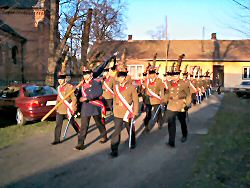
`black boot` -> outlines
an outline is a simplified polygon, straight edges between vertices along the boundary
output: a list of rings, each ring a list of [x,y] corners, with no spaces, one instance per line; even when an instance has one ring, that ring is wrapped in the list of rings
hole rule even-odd
[[[60,141],[54,141],[50,144],[53,145],[61,144],[60,143]]]
[[[103,136],[100,140],[99,143],[103,144],[107,142],[108,140],[107,135]]]
[[[118,157],[118,151],[112,150],[112,152],[110,154],[111,157],[114,158]]]
[[[150,132],[150,128],[149,124],[144,124],[145,128],[145,130],[144,128],[145,132],[148,132],[146,133]]]
[[[172,142],[165,143],[168,144],[166,145],[172,148],[176,147],[174,146],[176,145]]]
[[[182,144],[183,143],[186,142],[187,138],[187,136],[183,136],[181,139]]]
[[[76,150],[84,150],[85,148],[84,144],[79,144],[73,148]]]

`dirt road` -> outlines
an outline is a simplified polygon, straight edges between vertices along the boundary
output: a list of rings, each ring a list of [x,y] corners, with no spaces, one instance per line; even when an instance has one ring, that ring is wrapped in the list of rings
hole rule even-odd
[[[50,143],[53,139],[53,133],[38,136],[25,139],[22,143],[0,150],[0,165],[1,169],[0,178],[0,187],[22,187],[26,188],[31,187],[86,187],[90,188],[103,187],[107,188],[112,187],[126,188],[131,187],[168,187],[172,188],[185,187],[185,183],[191,173],[193,165],[202,145],[202,138],[207,132],[219,107],[222,96],[214,95],[200,105],[197,105],[190,109],[189,116],[190,120],[188,124],[189,134],[188,139],[186,143],[181,143],[180,138],[181,138],[180,125],[177,123],[176,148],[168,148],[166,145],[168,138],[167,124],[159,131],[155,125],[149,134],[143,134],[142,121],[145,115],[144,113],[138,118],[135,125],[137,132],[137,147],[133,150],[129,151],[127,141],[128,137],[127,132],[123,129],[121,144],[119,148],[119,157],[114,159],[109,158],[110,148],[110,141],[104,144],[98,143],[98,139],[99,133],[95,126],[91,126],[86,142],[88,146],[84,151],[76,151],[72,149],[77,144],[77,137],[75,136],[56,146],[51,146]],[[111,120],[107,127],[109,137],[112,132],[113,123]],[[69,136],[73,134],[72,128],[68,134]]]

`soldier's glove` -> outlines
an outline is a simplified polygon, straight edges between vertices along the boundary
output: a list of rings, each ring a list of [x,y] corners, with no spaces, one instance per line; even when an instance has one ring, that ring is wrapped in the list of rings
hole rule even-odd
[[[187,105],[184,107],[185,112],[186,111],[187,111],[191,108],[191,104]]]
[[[137,118],[139,114],[137,113],[133,113],[132,118],[135,119]]]
[[[75,112],[71,115],[75,118],[77,118],[80,114],[80,112],[74,111]]]

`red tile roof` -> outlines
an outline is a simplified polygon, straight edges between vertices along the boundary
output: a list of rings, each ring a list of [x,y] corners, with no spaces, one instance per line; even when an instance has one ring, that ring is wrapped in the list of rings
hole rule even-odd
[[[37,4],[38,2],[38,0],[0,0],[0,8],[18,8],[16,9],[21,8],[31,8]]]
[[[130,41],[105,41],[95,44],[91,49],[88,55],[90,57],[94,56],[97,52],[104,51],[105,54],[111,54],[115,52],[115,51],[119,51],[118,59],[120,57],[125,47],[127,52],[126,58],[129,59],[152,60],[155,53],[157,53],[157,60],[165,60],[166,56],[167,46],[169,47],[168,54],[168,60],[176,60],[180,54],[186,54],[184,61],[190,60],[211,61],[250,61],[250,40],[219,40],[215,41],[209,40],[170,40],[166,42],[165,40],[134,40]]]

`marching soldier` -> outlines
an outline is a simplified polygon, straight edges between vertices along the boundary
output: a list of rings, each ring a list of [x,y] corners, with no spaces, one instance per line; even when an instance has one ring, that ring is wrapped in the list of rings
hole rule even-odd
[[[56,119],[56,125],[54,134],[54,141],[50,144],[55,145],[60,143],[60,141],[61,131],[63,123],[63,119],[67,116],[69,117],[67,117],[72,125],[76,132],[79,132],[79,128],[80,129],[78,125],[74,120],[73,116],[76,111],[77,105],[76,101],[77,101],[75,96],[74,93],[69,97],[71,98],[64,100],[62,105],[61,105],[57,108]],[[72,92],[73,87],[71,84],[67,83],[66,79],[66,75],[62,74],[59,74],[58,77],[58,81],[59,85],[57,89],[58,90],[57,103],[62,100],[71,90]]]
[[[191,95],[191,100],[193,100],[193,96],[196,100],[196,89],[194,85],[193,86],[191,79],[192,81],[193,75],[191,78],[191,76],[187,71],[188,64],[187,66],[186,64],[185,71],[181,74],[183,74],[183,79],[189,87]]]
[[[104,105],[100,99],[99,99],[103,92],[101,84],[94,79],[93,78],[93,72],[85,67],[84,66],[83,73],[84,82],[82,85],[80,90],[78,94],[80,98],[80,102],[82,102],[81,115],[81,126],[80,131],[78,135],[78,145],[74,148],[78,150],[82,150],[86,147],[84,147],[84,143],[87,133],[89,125],[90,119],[92,117],[93,117],[102,138],[101,137],[100,143],[104,143],[108,140],[107,139],[105,124],[104,119],[106,112],[105,106]]]
[[[154,56],[153,60],[153,64],[151,67],[150,64],[147,68],[148,72],[148,77],[145,82],[144,85],[145,89],[144,93],[145,93],[146,115],[146,118],[145,116],[144,121],[145,131],[148,132],[150,131],[149,121],[150,121],[152,114],[152,108],[154,108],[154,117],[156,117],[158,127],[160,130],[163,124],[163,119],[161,111],[161,107],[162,99],[164,96],[164,87],[161,79],[157,77],[157,70],[155,67],[157,55],[157,52]]]
[[[131,126],[133,126],[131,122],[138,114],[139,106],[139,102],[138,95],[134,86],[129,82],[128,83],[127,71],[126,69],[121,67],[117,74],[117,82],[115,86],[114,87],[114,121],[115,129],[112,135],[111,140],[111,154],[109,154],[113,157],[117,157],[118,155],[118,148],[120,141],[120,131],[121,133],[123,123],[125,124],[128,134]],[[131,149],[135,148],[136,146],[135,131],[134,127],[132,128],[131,143]]]
[[[206,87],[206,83],[205,76],[203,75],[200,76],[201,78],[200,77],[201,81],[200,79],[201,84],[200,82],[201,86],[202,99],[207,99]]]
[[[167,69],[164,75],[163,73],[164,78],[162,80],[163,86],[164,84],[164,88],[165,94],[168,90],[168,85],[171,80],[171,75],[169,71],[168,73]]]
[[[199,80],[199,72],[198,74],[199,69],[198,71],[196,66],[193,71],[193,75],[191,77],[191,82],[193,86],[194,86],[196,90],[195,95],[192,96],[193,100],[193,103],[194,105],[201,102],[200,99],[201,99],[200,95]]]
[[[167,144],[171,147],[175,147],[176,123],[176,116],[179,120],[181,125],[182,133],[182,137],[181,141],[184,142],[187,140],[188,130],[187,131],[186,116],[186,112],[190,106],[191,102],[191,98],[189,85],[184,81],[180,79],[180,67],[176,72],[172,72],[172,80],[171,80],[168,88],[169,88],[165,99],[166,99],[165,103],[168,103],[166,112],[164,115],[164,120],[166,119],[168,123],[169,140]]]
[[[156,71],[154,67],[150,67],[148,71],[148,77],[145,83],[144,82],[145,90],[145,96],[146,112],[146,116],[144,120],[145,131],[148,132],[150,131],[149,121],[150,121],[152,115],[151,111],[153,107],[154,109],[154,114],[157,113],[156,115],[158,126],[158,127],[160,130],[163,124],[163,119],[162,117],[160,105],[162,101],[162,99],[164,95],[164,87],[162,82],[161,79],[156,77]]]
[[[201,69],[199,69],[198,73],[197,71],[196,81],[197,79],[197,84],[198,98],[198,103],[201,103],[202,101],[202,85],[200,73]]]
[[[104,72],[103,77],[104,75],[103,84],[103,93],[102,97],[104,98],[106,105],[112,112],[113,110],[113,99],[114,95],[113,88],[115,82],[115,78],[112,73],[113,72],[110,67],[110,69],[104,69]]]
[[[143,77],[141,81],[140,90],[140,94],[138,94],[142,96],[142,101],[143,101],[142,105],[140,109],[141,109],[141,112],[145,112],[146,108],[146,104],[149,103],[149,98],[146,96],[146,89],[145,91],[146,87],[145,88],[146,84],[145,84],[147,80],[147,72],[144,72],[143,75]],[[148,102],[146,102],[147,100]]]
[[[210,75],[208,74],[211,74],[207,71],[205,75],[205,82],[206,80],[205,84],[206,82],[205,86],[206,84],[206,90],[208,98],[211,94],[211,82]]]

